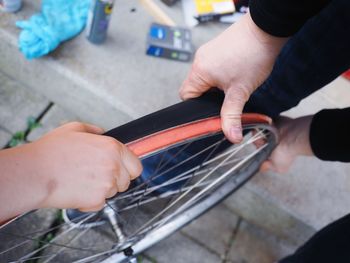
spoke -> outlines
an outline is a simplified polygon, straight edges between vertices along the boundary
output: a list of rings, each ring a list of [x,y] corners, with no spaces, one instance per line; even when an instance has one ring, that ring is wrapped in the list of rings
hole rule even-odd
[[[185,203],[170,215],[169,215],[156,223],[155,224],[140,231],[138,234],[144,233],[145,231],[149,231],[154,228],[162,226],[165,223],[171,218],[179,214],[192,205],[191,203],[192,203],[200,198],[200,196],[211,188],[213,188],[217,183],[221,181],[239,167],[249,160],[266,147],[266,145],[263,146],[252,153],[239,163],[226,172],[221,176],[215,180],[212,181],[208,186]]]
[[[193,186],[188,186],[177,190],[169,191],[168,191],[165,193],[158,196],[147,198],[149,199],[144,200],[138,204],[139,203],[131,205],[120,210],[118,211],[121,212],[128,210],[137,206],[141,205],[157,200],[167,198],[170,196],[177,194],[178,194],[187,190]],[[195,186],[195,188],[201,187],[207,185],[213,181],[207,181]]]
[[[49,246],[49,245],[60,246],[64,247],[64,245],[55,243],[52,241],[55,241],[62,236],[70,232],[76,228],[77,228],[86,221],[95,215],[97,213],[92,213],[92,214],[83,219],[79,222],[73,225],[73,223],[67,230],[63,231],[60,235],[55,236],[52,240],[48,242],[43,246],[35,250],[20,258],[20,261],[26,260],[32,256],[35,255],[41,251]],[[80,248],[77,250],[81,250]],[[76,248],[71,248],[74,249]]]
[[[198,184],[202,182],[211,175],[224,163],[228,160],[235,154],[245,147],[248,144],[250,144],[258,139],[261,133],[262,135],[262,131],[253,136],[252,138],[248,139],[248,141],[241,144],[236,148],[236,151],[234,151],[227,157],[215,167],[212,171],[208,173],[197,182],[196,184]],[[166,212],[181,200],[192,190],[195,185],[189,189],[182,194],[172,203],[157,214],[151,219],[144,224],[143,226],[138,229],[134,235],[138,235],[136,234],[139,233],[156,219],[162,215]],[[235,165],[235,169],[237,169]]]
[[[165,186],[167,186],[183,180],[189,179],[192,175],[187,175],[198,169],[202,165],[198,165],[182,173],[159,185],[157,185],[147,189],[147,192],[147,193],[144,194],[147,195],[156,190]],[[225,152],[208,161],[203,163],[203,167],[204,167],[218,160],[231,153],[235,148],[233,146],[229,151],[225,151]],[[146,188],[138,191],[133,194],[125,195],[119,198],[113,200],[113,201],[117,201],[125,199],[131,197],[135,197],[132,195],[142,194],[146,192]],[[199,171],[196,172],[193,176],[194,177],[198,176],[208,171],[209,169],[209,171],[214,168],[207,168],[207,169]],[[241,156],[240,158],[236,158],[228,162],[223,166],[222,167],[229,165],[241,160],[242,158]]]
[[[153,180],[157,179],[158,178],[168,172],[187,162],[201,154],[210,149],[214,147],[218,144],[222,142],[222,138],[221,140],[206,148],[186,159],[178,163],[172,167],[164,171],[157,175],[154,174],[154,176],[141,184],[137,186],[133,189],[131,190],[135,191],[149,183]],[[115,200],[118,200],[118,198],[130,193],[131,192],[127,192],[127,193],[119,195],[119,196],[115,198]],[[167,163],[170,161],[169,159]],[[114,201],[114,198],[113,200],[111,201]],[[179,154],[178,152],[177,154]]]
[[[253,152],[240,162],[238,163],[226,172],[221,176],[215,180],[206,187],[203,189],[189,200],[183,205],[185,207],[182,209],[186,209],[186,208],[191,205],[191,202],[195,201],[197,199],[204,193],[212,187],[217,184],[224,179],[235,170],[244,164],[254,156],[261,151],[267,146],[265,145],[264,145]],[[187,202],[187,206],[186,204]]]
[[[149,186],[149,182],[150,182],[155,179],[153,178],[156,177],[157,172],[168,164],[171,160],[170,158],[161,166],[161,168],[159,164],[157,168],[150,177],[145,183],[148,182],[146,185],[146,191]],[[186,149],[186,148],[190,146],[192,142],[190,142],[190,143],[183,146],[180,151],[179,151],[172,157],[175,158]],[[133,212],[132,218],[133,218],[135,222],[135,218],[136,220],[135,214],[137,211],[137,209],[136,208]],[[138,202],[141,202],[144,197],[144,195],[141,195]],[[166,155],[169,151],[163,153],[162,160],[164,159]],[[126,227],[130,224],[131,220],[129,220],[126,225]]]
[[[147,187],[150,182],[166,172],[168,171],[164,171],[162,174],[158,175],[157,176],[157,171],[161,169],[171,161],[170,157],[160,168],[158,163],[158,165],[156,169],[150,177],[146,181],[132,189],[134,191],[144,186],[146,186]],[[175,157],[186,149],[191,143],[190,143],[186,145],[174,156]],[[164,153],[163,154],[161,161],[162,162],[165,157],[165,156],[168,151]],[[122,196],[123,196],[123,194],[119,195]],[[154,177],[155,176],[157,177]]]
[[[97,258],[101,256],[107,255],[117,251],[117,248],[113,248],[113,249],[108,250],[98,253],[97,253],[94,255],[86,257],[82,259],[77,260],[71,263],[81,263],[88,262]]]
[[[0,252],[0,256],[1,255],[10,251],[16,248],[26,244],[30,242],[49,243],[41,240],[39,238],[47,233],[59,228],[67,224],[66,222],[63,223],[47,229],[32,232],[25,235],[16,234],[10,233],[5,230],[1,230],[0,232],[0,236],[3,235],[13,236],[17,238],[21,238],[26,240],[9,248],[5,250]],[[85,216],[83,215],[78,217],[74,220],[79,220]],[[53,242],[50,244],[60,246],[60,244],[57,244]],[[39,234],[33,237],[34,234]],[[74,248],[77,249],[79,248]]]
[[[86,234],[90,229],[88,228],[83,231],[79,233],[67,243],[70,244],[81,237],[82,236]],[[63,247],[59,249],[60,250],[42,263],[47,263],[49,262],[61,253],[66,249],[67,249],[67,247]]]
[[[152,180],[156,179],[172,170],[189,161],[194,158],[203,153],[209,149],[214,147],[218,145],[218,144],[222,142],[222,139],[214,144],[206,148],[186,159],[178,163],[172,167],[163,172],[158,175],[155,176]],[[122,194],[121,197],[119,197],[119,196],[112,200],[110,201],[113,202],[113,203],[118,200],[118,198],[122,198],[123,196]],[[136,192],[134,192],[128,195],[129,197],[131,194],[132,198],[135,193]],[[150,180],[148,180],[144,183],[140,185],[144,185],[147,181],[149,184]]]

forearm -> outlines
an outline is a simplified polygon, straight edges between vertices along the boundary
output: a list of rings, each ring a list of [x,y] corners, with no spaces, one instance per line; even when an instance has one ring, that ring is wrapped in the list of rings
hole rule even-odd
[[[30,144],[0,151],[0,166],[1,170],[0,179],[0,222],[28,211],[34,209],[39,208],[41,204],[46,198],[45,189],[44,189],[48,184],[40,173],[35,167],[36,163],[37,152],[32,148],[34,147]]]
[[[275,36],[284,37],[292,36],[294,34],[302,27],[307,20],[316,14],[328,4],[331,0],[320,0],[316,1],[310,0],[306,0],[301,3],[297,3],[292,0],[286,0],[282,1],[278,0],[251,0],[249,5],[251,14],[254,21],[261,29],[270,34]]]

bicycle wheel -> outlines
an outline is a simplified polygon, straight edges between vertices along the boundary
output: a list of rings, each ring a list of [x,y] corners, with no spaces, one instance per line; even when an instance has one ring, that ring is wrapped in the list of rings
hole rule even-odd
[[[144,168],[141,176],[132,183],[128,191],[118,194],[106,202],[106,206],[101,211],[93,213],[83,213],[76,210],[59,211],[50,209],[31,212],[0,228],[0,261],[35,262],[121,262],[128,261],[130,257],[141,252],[192,221],[236,190],[254,175],[263,161],[267,158],[277,143],[277,136],[267,117],[255,114],[246,114],[242,116],[244,139],[242,143],[234,145],[226,140],[221,130],[219,113],[223,98],[223,94],[215,92],[207,94],[198,99],[182,102],[107,132],[106,135],[114,137],[125,144],[141,158]],[[253,144],[258,140],[265,143],[257,149]]]

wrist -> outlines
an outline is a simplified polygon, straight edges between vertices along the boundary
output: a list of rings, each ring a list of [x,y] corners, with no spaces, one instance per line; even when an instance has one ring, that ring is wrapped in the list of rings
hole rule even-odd
[[[1,210],[0,217],[4,216],[9,218],[34,209],[40,208],[47,195],[46,188],[45,190],[47,184],[43,175],[37,165],[37,151],[34,151],[32,143],[9,149],[3,150],[0,153],[0,165],[2,172],[0,176],[0,196],[3,205],[0,209]]]
[[[252,18],[250,13],[249,12],[244,16],[244,21],[246,24],[248,31],[256,40],[258,42],[263,46],[264,46],[271,52],[275,53],[276,57],[277,56],[284,45],[287,41],[289,39],[286,37],[277,37],[267,33],[260,28],[260,27],[256,25]]]
[[[312,121],[312,117],[311,115],[309,116],[304,116],[293,120],[290,125],[288,133],[293,135],[290,140],[289,144],[295,146],[293,147],[295,155],[312,156],[314,155],[311,146],[309,138],[311,122]]]

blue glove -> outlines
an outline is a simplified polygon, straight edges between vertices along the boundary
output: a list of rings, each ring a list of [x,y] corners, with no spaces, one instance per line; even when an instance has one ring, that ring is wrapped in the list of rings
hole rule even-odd
[[[90,0],[42,0],[42,13],[33,15],[28,21],[19,21],[15,24],[22,30],[19,36],[19,49],[24,54],[27,59],[37,58],[47,54],[56,48],[61,42],[69,39],[80,33],[85,26],[90,5]]]

